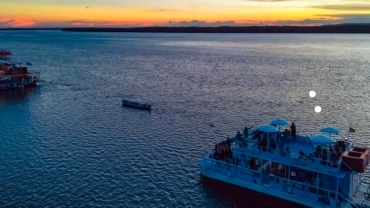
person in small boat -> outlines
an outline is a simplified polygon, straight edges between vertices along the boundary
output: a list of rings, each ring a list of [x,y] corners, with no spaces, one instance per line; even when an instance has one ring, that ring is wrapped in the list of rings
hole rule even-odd
[[[248,128],[249,127],[245,126],[244,130],[243,134],[244,133],[245,138],[248,138],[249,130],[254,127],[252,126]]]
[[[291,128],[291,134],[293,138],[293,141],[296,141],[296,126],[294,122],[293,122],[290,128]]]

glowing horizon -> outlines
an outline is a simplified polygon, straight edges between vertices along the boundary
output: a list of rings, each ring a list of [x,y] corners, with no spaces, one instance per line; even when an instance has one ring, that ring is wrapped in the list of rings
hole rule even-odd
[[[134,1],[120,0],[108,0],[99,3],[95,0],[56,0],[52,2],[45,0],[0,0],[0,27],[57,27],[96,26],[119,27],[142,26],[214,26],[271,25],[316,25],[346,23],[370,23],[370,1],[366,0],[323,0],[319,2],[314,0],[216,0],[210,1],[180,0],[176,1],[168,0],[160,0],[156,1],[142,0],[138,3]]]

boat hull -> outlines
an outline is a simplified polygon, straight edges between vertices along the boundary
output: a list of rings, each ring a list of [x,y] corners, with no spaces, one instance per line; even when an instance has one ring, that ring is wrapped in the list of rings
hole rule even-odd
[[[135,102],[128,101],[126,100],[122,100],[122,104],[123,106],[132,108],[144,110],[149,110],[150,112],[151,108],[151,105],[149,104],[142,104]]]
[[[36,87],[37,85],[37,83],[35,82],[27,84],[21,85],[16,84],[18,83],[13,82],[11,83],[5,84],[1,84],[0,82],[0,91],[4,90],[17,89],[24,87]]]
[[[311,207],[331,208],[331,206],[305,199],[304,197],[298,197],[290,194],[286,192],[278,191],[271,188],[268,184],[262,185],[259,180],[252,177],[250,177],[246,180],[241,180],[232,176],[232,174],[227,175],[223,174],[210,170],[206,168],[203,160],[200,164],[202,176],[212,179],[244,188],[262,193],[268,195],[281,199],[285,200],[306,206]]]

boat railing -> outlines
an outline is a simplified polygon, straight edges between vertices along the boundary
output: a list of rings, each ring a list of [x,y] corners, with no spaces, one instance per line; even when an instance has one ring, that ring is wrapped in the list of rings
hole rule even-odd
[[[338,192],[338,197],[340,197],[346,201],[352,206],[350,207],[361,208],[363,204],[362,203],[364,202],[357,202],[361,204],[359,204],[355,203],[358,201],[356,199],[352,197],[348,194],[346,193],[343,190],[339,191]],[[343,192],[344,194],[343,194],[339,192]],[[344,196],[345,193],[346,196]]]
[[[270,181],[276,184],[279,184],[283,186],[284,190],[290,194],[294,194],[294,191],[292,191],[292,188],[297,189],[301,191],[312,193],[322,197],[327,198],[335,199],[337,193],[345,200],[356,207],[359,206],[354,203],[355,199],[348,194],[345,192],[345,196],[336,191],[335,191],[320,187],[317,181],[309,183],[303,182],[298,181],[290,179],[289,176],[279,176],[272,174],[268,174],[269,180]],[[217,160],[209,158],[209,154],[204,158],[205,164],[205,168],[211,164],[212,164],[212,167],[216,167],[224,169],[235,173],[239,173],[251,176],[259,179],[262,176],[259,174],[262,174],[260,170],[255,170],[237,165],[233,164],[231,159],[227,162],[221,160]],[[222,174],[230,176],[230,173],[224,172]],[[295,194],[301,196],[301,193]]]
[[[329,160],[329,156],[327,160],[325,160],[321,158],[317,158],[313,156],[307,155],[302,155],[298,153],[287,151],[281,148],[274,149],[266,147],[265,150],[258,150],[260,151],[267,152],[278,155],[285,156],[289,157],[295,160],[303,166],[308,164],[308,163],[326,166],[332,167],[337,169],[338,170],[340,169],[341,155],[339,158],[337,162]],[[256,141],[252,141],[254,142],[246,146],[241,143],[235,145],[239,146],[243,148],[247,148],[253,150],[257,146]]]
[[[310,163],[321,165],[333,167],[338,169],[339,168],[338,163],[339,165],[339,159],[337,163],[337,164],[334,162],[330,160],[326,159],[327,160],[320,158],[316,158],[313,156],[300,155],[299,153],[290,153],[290,157],[296,160],[303,165],[305,165],[309,163],[307,162],[312,162]]]
[[[248,136],[251,135],[253,135],[255,131],[256,131],[258,127],[256,126],[254,127],[252,127],[249,131]],[[245,134],[245,136],[246,136],[246,135]]]
[[[303,183],[301,182],[278,176],[271,174],[270,173],[270,177],[273,178],[275,183],[279,183],[280,179],[283,182],[281,182],[285,187],[297,188],[297,189],[309,192],[314,193],[321,196],[325,196],[325,197],[334,199],[337,192],[338,196],[347,201],[353,206],[359,208],[359,204],[356,203],[361,203],[363,202],[357,200],[349,194],[344,191],[341,188],[338,192],[323,188],[320,187],[316,184]]]
[[[250,176],[256,173],[258,175],[254,175],[258,177],[259,177],[260,172],[259,170],[255,170],[237,165],[233,164],[233,163],[232,159],[228,159],[227,162],[222,160],[218,160],[211,158],[210,159],[208,154],[204,159],[205,161],[206,166],[211,163],[215,165],[217,165],[217,167],[223,168],[231,171],[238,172],[248,175],[250,175]]]
[[[351,172],[357,172],[353,170],[347,163],[342,160],[342,156],[340,159],[340,163],[341,165],[345,165],[347,169],[348,168],[350,171]]]
[[[277,176],[273,174],[269,174],[270,178],[274,183],[281,184],[284,186],[292,188],[296,188],[296,189],[312,193],[317,195],[324,196],[330,198],[335,198],[336,191],[331,190],[320,187],[319,188],[319,184],[314,184],[305,182],[301,182],[294,180],[290,179],[286,177]]]
[[[261,152],[262,151],[268,152],[279,155],[288,156],[293,159],[297,160],[301,165],[305,165],[309,163],[309,162],[315,164],[325,166],[332,167],[338,170],[339,171],[341,167],[342,159],[342,157],[344,153],[344,150],[336,159],[332,158],[332,154],[331,156],[329,149],[328,152],[327,159],[322,159],[320,155],[320,157],[315,157],[313,153],[310,153],[302,155],[298,153],[294,152],[287,151],[284,147],[284,146],[277,145],[276,149],[273,149],[269,147],[259,147],[257,143],[257,140],[253,140],[251,136],[247,138],[243,137],[241,141],[237,141],[232,144],[233,149],[237,146],[244,148],[252,149],[259,148]],[[346,150],[353,146],[353,142],[347,142],[346,145]],[[255,129],[250,132],[257,130]],[[249,134],[252,135],[254,134]]]

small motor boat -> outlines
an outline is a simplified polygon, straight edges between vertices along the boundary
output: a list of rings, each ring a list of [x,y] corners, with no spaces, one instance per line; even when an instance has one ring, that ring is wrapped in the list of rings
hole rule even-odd
[[[141,103],[125,100],[122,100],[122,105],[128,107],[135,108],[139,109],[148,110],[150,111],[151,109],[151,105],[146,103],[143,104]]]

